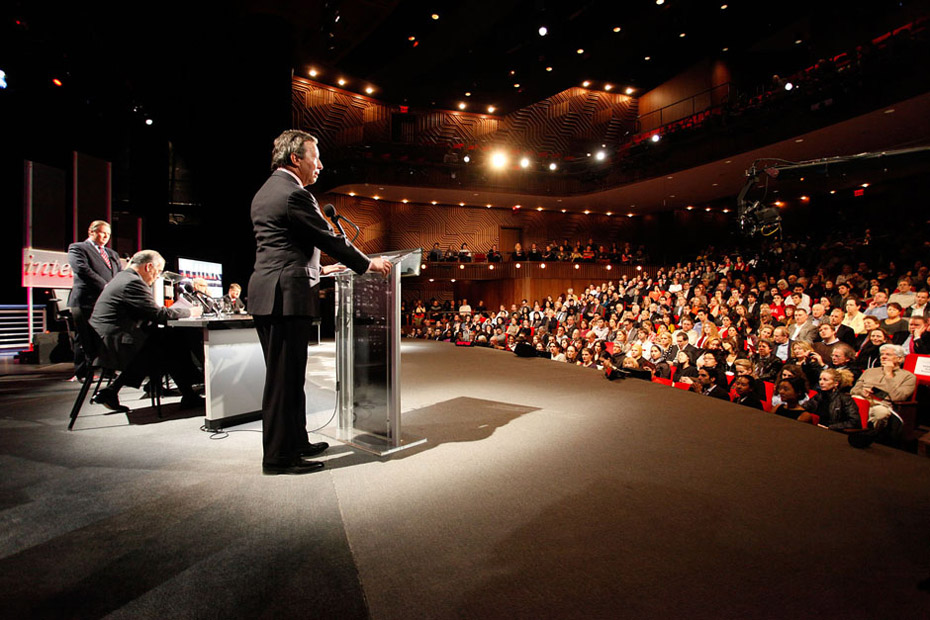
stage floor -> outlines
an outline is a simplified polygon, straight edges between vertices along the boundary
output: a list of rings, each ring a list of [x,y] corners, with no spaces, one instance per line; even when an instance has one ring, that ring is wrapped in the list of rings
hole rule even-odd
[[[427,438],[427,444],[380,459],[339,445],[325,453],[326,471],[301,477],[262,477],[260,424],[248,423],[219,436],[199,431],[204,418],[167,408],[163,421],[146,408],[127,415],[104,415],[102,408],[88,405],[69,434],[66,417],[78,389],[60,372],[1,377],[0,605],[9,617],[148,617],[483,618],[663,618],[682,615],[701,618],[925,618],[930,598],[917,584],[930,576],[930,460],[878,446],[856,451],[838,434],[644,381],[608,382],[599,372],[490,350],[457,348],[446,343],[404,341],[402,377],[405,432]],[[334,403],[333,347],[314,347],[307,379],[320,389],[309,404],[308,427],[326,424]]]

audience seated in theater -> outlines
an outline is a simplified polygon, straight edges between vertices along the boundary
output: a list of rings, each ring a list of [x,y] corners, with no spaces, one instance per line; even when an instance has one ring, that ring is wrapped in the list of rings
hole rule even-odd
[[[927,329],[930,317],[923,315],[914,315],[909,318],[909,335],[902,345],[906,353],[911,354],[930,354],[930,330]]]
[[[758,342],[757,348],[757,352],[754,358],[754,363],[753,374],[761,380],[771,382],[775,381],[784,362],[774,355],[774,341],[767,339],[763,339]]]
[[[903,317],[903,313],[902,306],[896,302],[889,302],[887,305],[887,318],[881,321],[880,326],[889,336],[889,340],[895,344],[903,344],[909,334],[907,319]]]
[[[685,351],[679,351],[677,355],[675,365],[673,369],[672,378],[673,382],[679,382],[684,381],[691,382],[691,380],[696,379],[698,371],[697,367],[692,364],[690,356]]]
[[[877,328],[870,331],[866,339],[856,355],[856,365],[862,370],[880,366],[880,347],[890,341],[884,330]]]
[[[717,375],[713,368],[704,367],[698,370],[697,375],[697,381],[692,383],[691,389],[703,395],[724,400],[729,400],[729,395],[727,389],[720,387]]]
[[[800,404],[801,398],[807,398],[807,390],[803,378],[799,377],[789,377],[791,378],[780,379],[776,385],[775,392],[781,403],[777,406],[773,406],[773,413],[780,416],[796,420],[802,415],[806,413],[805,408]]]
[[[745,406],[754,409],[763,410],[762,398],[760,399],[754,387],[754,381],[752,377],[748,375],[737,375],[732,382],[731,388],[735,393],[732,399],[733,403]]]
[[[805,404],[805,409],[810,413],[799,416],[798,420],[814,424],[815,420],[811,414],[816,414],[820,418],[816,423],[823,427],[839,431],[846,429],[856,429],[861,428],[861,418],[858,407],[850,395],[842,388],[849,388],[852,383],[852,375],[847,371],[827,369],[821,373],[819,380],[819,392]]]
[[[513,251],[511,255],[511,259],[513,262],[526,261],[527,259],[527,254],[523,249],[521,243],[516,243]]]
[[[490,249],[487,253],[487,259],[489,263],[498,263],[502,261],[502,256],[498,248],[498,244],[493,244]]]

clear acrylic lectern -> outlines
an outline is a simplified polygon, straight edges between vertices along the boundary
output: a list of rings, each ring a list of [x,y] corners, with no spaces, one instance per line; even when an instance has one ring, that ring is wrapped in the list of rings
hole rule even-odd
[[[335,275],[335,298],[337,405],[337,423],[320,431],[325,435],[372,453],[383,455],[424,443],[427,439],[404,436],[401,431],[400,366],[401,313],[400,308],[400,280],[402,276],[419,275],[422,256],[422,248],[376,254],[389,260],[394,265],[388,278],[372,273],[360,275],[348,270]]]

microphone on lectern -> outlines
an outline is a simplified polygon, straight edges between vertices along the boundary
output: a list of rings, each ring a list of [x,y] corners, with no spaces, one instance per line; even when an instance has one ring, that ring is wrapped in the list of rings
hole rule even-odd
[[[359,227],[354,224],[350,219],[336,213],[335,208],[332,204],[325,204],[322,211],[330,218],[344,236],[346,236],[339,222],[341,220],[346,222],[355,229],[356,233],[352,241],[353,242],[356,240],[360,232]]]
[[[344,237],[346,236],[340,222],[341,216],[337,215],[335,208],[332,204],[325,204],[322,209],[324,213],[333,223]]]

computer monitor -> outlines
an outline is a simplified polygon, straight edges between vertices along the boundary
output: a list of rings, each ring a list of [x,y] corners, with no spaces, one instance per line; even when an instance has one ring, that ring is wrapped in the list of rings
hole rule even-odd
[[[202,278],[207,282],[208,292],[211,297],[218,298],[222,298],[224,294],[222,275],[222,264],[208,261],[178,257],[178,271],[182,276],[193,279],[196,278]]]

